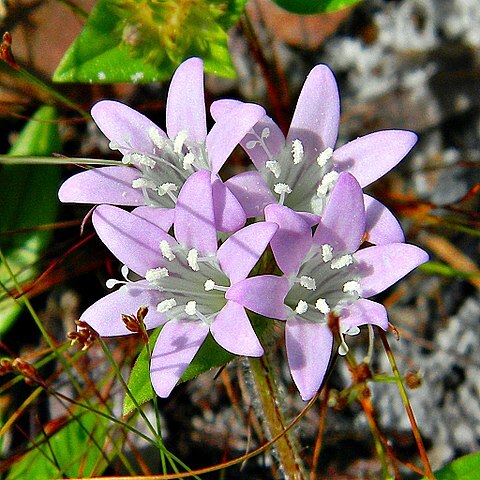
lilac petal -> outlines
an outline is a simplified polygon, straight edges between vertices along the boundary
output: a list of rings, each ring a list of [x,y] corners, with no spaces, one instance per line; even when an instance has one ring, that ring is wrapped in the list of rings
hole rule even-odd
[[[376,325],[386,331],[388,328],[388,315],[384,306],[378,303],[365,299],[359,299],[353,304],[343,308],[341,314],[341,325],[350,328],[368,324]]]
[[[257,171],[248,171],[236,175],[227,180],[225,184],[240,202],[248,218],[263,217],[263,210],[265,206],[276,201],[270,189],[262,177]]]
[[[382,176],[390,170],[396,165],[405,157],[415,144],[417,140],[417,136],[414,132],[399,130],[385,130],[369,134],[352,141],[335,150],[333,158],[335,165],[335,170],[339,171],[348,171],[356,177],[362,188],[368,185]]]
[[[95,104],[91,110],[91,114],[94,120],[100,129],[109,140],[122,146],[128,146],[135,151],[145,153],[153,153],[154,149],[154,145],[149,135],[149,130],[154,127],[161,136],[166,138],[165,133],[150,120],[139,112],[119,102],[108,100],[104,100]],[[124,154],[130,149],[123,148],[118,149]]]
[[[167,100],[166,111],[166,122],[168,137],[173,140],[179,132],[184,131],[188,132],[188,139],[199,143],[203,143],[207,135],[205,102],[204,91],[204,84],[203,63],[200,58],[190,58],[182,63],[177,69],[173,76],[170,86]]]
[[[261,106],[253,104],[241,104],[221,118],[214,125],[208,134],[206,140],[206,148],[211,165],[213,174],[217,174],[227,159],[234,149],[252,128],[265,114],[265,110]]]
[[[74,175],[65,181],[60,188],[58,195],[61,202],[85,203],[100,204],[104,203],[120,205],[145,205],[145,200],[141,189],[133,189],[132,184],[133,180],[137,179],[141,176],[141,172],[135,168],[123,166],[112,166],[110,167],[104,167],[87,170]]]
[[[331,70],[325,65],[317,65],[310,73],[307,78],[300,94],[287,137],[288,143],[298,138],[304,143],[305,151],[317,156],[328,147],[333,148],[337,138],[340,114],[340,99],[336,80]]]
[[[402,278],[419,265],[428,261],[429,257],[425,251],[413,245],[400,243],[374,246],[363,249],[353,254],[358,263],[357,270],[360,275],[360,282],[362,293],[362,297],[370,297],[381,292]]]
[[[219,178],[215,178],[212,184],[213,203],[215,215],[215,223],[217,230],[225,232],[233,232],[238,230],[244,226],[246,221],[246,214],[239,201],[223,182]]]
[[[170,229],[173,223],[174,217],[174,209],[164,208],[160,208],[144,206],[140,206],[131,211],[133,214],[148,221],[152,223],[166,232]]]
[[[289,366],[294,381],[298,389],[303,400],[308,401],[317,393],[321,386],[330,361],[333,342],[333,337],[328,327],[323,324],[311,322],[307,322],[301,318],[294,317],[287,320],[285,333],[286,337],[286,347]]]
[[[366,225],[365,230],[368,235],[367,240],[371,243],[378,245],[381,245],[391,243],[401,243],[405,241],[403,230],[400,224],[390,210],[377,200],[364,193],[364,199],[366,215]]]
[[[285,320],[287,315],[287,311],[284,304],[284,300],[290,288],[288,278],[271,275],[261,275],[263,276],[250,277],[232,285],[226,293],[225,298],[236,302],[254,312],[264,316],[281,320]]]
[[[209,171],[205,170],[201,170],[189,176],[184,184],[178,196],[175,211],[175,223],[174,227],[175,235],[179,243],[189,248],[194,248],[198,250],[200,254],[205,255],[215,253],[217,249],[217,242],[214,211],[212,194],[211,175]]]
[[[139,275],[144,277],[147,270],[163,266],[164,260],[161,255],[159,245],[162,240],[166,240],[172,245],[176,242],[170,235],[146,220],[119,208],[108,205],[101,205],[95,209],[92,218],[93,224],[100,238],[115,256],[130,269]]]
[[[257,357],[263,355],[264,351],[251,325],[248,317],[245,311],[244,307],[233,301],[228,301],[227,303],[215,318],[210,328],[210,331],[216,342],[229,352],[238,355],[252,356]]]
[[[335,254],[346,252],[352,253],[356,251],[361,243],[365,232],[365,208],[364,204],[363,193],[358,183],[354,177],[347,173],[343,173],[339,177],[329,199],[322,218],[317,227],[314,237],[314,242],[320,245],[328,244],[333,247]]]
[[[85,322],[98,332],[99,335],[108,337],[113,336],[128,335],[133,334],[125,326],[122,320],[121,314],[132,315],[136,315],[139,308],[143,306],[147,306],[149,310],[144,320],[147,329],[155,328],[163,324],[166,320],[165,316],[157,311],[156,307],[162,299],[162,294],[155,290],[147,289],[147,282],[141,281],[136,283],[131,284],[105,296],[92,305],[81,315],[80,320]]]
[[[169,395],[194,357],[207,336],[209,331],[208,326],[197,320],[182,319],[177,321],[169,321],[163,328],[158,338],[152,353],[150,370],[151,380],[155,391],[160,397],[165,398]]]
[[[248,226],[231,235],[218,249],[217,256],[218,261],[224,273],[228,276],[232,283],[245,279],[257,262],[277,230],[279,226],[274,223],[264,222],[260,222]]]
[[[210,107],[210,112],[215,122],[219,121],[223,117],[231,112],[231,111],[244,103],[238,100],[230,99],[221,99],[213,102]]]
[[[286,206],[275,204],[270,204],[265,209],[265,221],[274,222],[279,225],[279,229],[271,240],[271,246],[276,261],[279,267],[286,276],[297,272],[312,244],[312,236],[311,227],[295,212]]]

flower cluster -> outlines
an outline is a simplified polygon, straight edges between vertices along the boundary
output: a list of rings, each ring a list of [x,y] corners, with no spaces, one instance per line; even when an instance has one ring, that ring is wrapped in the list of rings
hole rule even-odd
[[[322,385],[335,340],[342,355],[349,350],[344,336],[358,334],[361,325],[371,324],[386,330],[389,322],[384,306],[368,299],[387,288],[429,258],[425,252],[416,246],[405,244],[402,229],[392,213],[378,201],[362,193],[362,188],[386,173],[404,157],[416,142],[416,135],[407,131],[380,131],[361,137],[334,150],[339,122],[339,96],[333,73],[324,65],[315,67],[306,80],[286,138],[260,105],[220,99],[210,108],[216,124],[207,134],[202,61],[194,57],[180,65],[171,82],[166,109],[166,133],[141,114],[118,102],[101,101],[92,108],[93,119],[123,157],[121,165],[94,169],[73,176],[63,184],[58,195],[62,201],[100,204],[93,213],[93,224],[101,240],[123,264],[124,281],[109,280],[107,287],[122,286],[87,309],[79,319],[102,336],[126,335],[139,330],[130,325],[139,311],[146,329],[162,326],[151,357],[151,381],[158,396],[168,396],[209,334],[226,350],[236,355],[261,356],[264,351],[249,320],[248,311],[285,323],[286,349],[291,375],[304,401],[311,399]],[[218,172],[238,143],[247,151],[255,168],[222,181]],[[280,274],[269,274],[257,267],[266,247],[270,247]],[[117,206],[135,207],[131,212]]]

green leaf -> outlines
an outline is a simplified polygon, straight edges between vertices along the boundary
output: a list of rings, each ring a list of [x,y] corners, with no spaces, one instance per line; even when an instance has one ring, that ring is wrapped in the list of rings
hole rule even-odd
[[[184,373],[180,380],[182,382],[189,380],[209,370],[223,366],[236,357],[219,346],[209,334],[189,366]],[[150,378],[148,353],[146,348],[144,348],[137,359],[130,375],[128,386],[139,406],[153,399],[154,393]],[[123,414],[127,415],[135,409],[135,405],[129,395],[126,394],[123,407]],[[161,327],[151,334],[149,341],[152,350],[161,331]]]
[[[436,480],[473,480],[479,478],[480,474],[480,451],[472,454],[467,455],[455,460],[435,473]],[[427,480],[426,476],[421,480]]]
[[[165,0],[161,2],[146,2],[142,0],[99,0],[92,10],[82,31],[67,51],[54,74],[53,80],[59,82],[115,83],[120,82],[151,82],[169,79],[177,66],[185,59],[192,56],[200,56],[204,61],[206,71],[219,76],[234,77],[235,73],[228,51],[228,30],[237,20],[247,0],[205,0],[187,3],[174,0]]]
[[[7,475],[6,480],[22,480],[26,479],[47,480],[58,478],[77,478],[82,477],[89,478],[93,475],[99,475],[106,469],[106,461],[92,439],[93,437],[100,448],[104,445],[107,434],[108,420],[91,412],[88,412],[77,417],[82,426],[74,419],[61,429],[47,438],[43,435],[39,436],[31,446],[31,450],[16,461]]]
[[[297,14],[309,15],[323,13],[331,13],[354,5],[360,2],[362,0],[273,0],[276,4],[289,12]]]
[[[436,274],[448,277],[461,278],[465,279],[474,278],[480,278],[480,273],[471,272],[467,272],[463,270],[459,270],[454,268],[449,265],[440,262],[430,261],[418,267],[423,271],[430,274]]]
[[[51,223],[55,220],[58,208],[57,190],[60,182],[61,169],[57,166],[3,165],[0,170],[0,194],[1,216],[0,234],[21,229],[30,228],[47,223]],[[58,129],[56,109],[49,106],[43,106],[37,110],[33,117],[25,126],[8,154],[13,156],[36,155],[48,155],[60,151],[61,143]],[[36,274],[35,264],[39,259],[51,237],[51,231],[32,231],[19,234],[10,233],[0,236],[0,244],[9,266],[20,283],[31,280]],[[0,336],[8,330],[22,309],[2,291],[0,295]],[[0,267],[0,280],[9,290],[14,288],[14,284],[3,263]]]

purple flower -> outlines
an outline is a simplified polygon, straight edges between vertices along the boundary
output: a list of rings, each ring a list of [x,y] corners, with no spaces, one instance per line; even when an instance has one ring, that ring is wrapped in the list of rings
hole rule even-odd
[[[246,218],[243,209],[235,197],[219,178],[218,172],[237,144],[265,113],[262,107],[252,104],[241,104],[215,124],[207,135],[203,77],[203,62],[198,58],[191,58],[182,63],[174,74],[169,91],[166,108],[166,120],[167,134],[142,114],[119,102],[106,100],[93,105],[91,114],[100,129],[110,140],[110,147],[123,153],[123,165],[91,169],[73,176],[63,184],[59,192],[60,201],[67,202],[161,207],[159,211],[141,208],[142,215],[156,221],[166,214],[172,221],[174,213],[164,209],[174,209],[178,194],[187,177],[200,170],[210,170],[215,202],[215,219],[217,228],[222,231],[234,231],[243,226]]]
[[[340,101],[337,85],[332,72],[326,65],[318,65],[308,75],[298,100],[289,131],[286,138],[272,119],[266,116],[245,136],[241,143],[257,169],[241,173],[228,180],[226,184],[239,200],[248,217],[262,217],[264,207],[275,202],[290,207],[312,225],[316,224],[323,212],[329,196],[341,172],[347,171],[354,175],[362,187],[367,186],[393,168],[410,150],[416,142],[417,136],[411,131],[391,130],[379,131],[356,139],[334,150],[338,131],[340,112]],[[402,229],[393,215],[381,203],[365,194],[365,204],[367,213],[366,228],[371,243],[380,244],[404,241]],[[220,100],[212,104],[211,111],[214,118],[219,121],[241,103],[233,100]]]
[[[285,275],[277,279],[277,287],[282,293],[287,292],[283,301],[280,295],[271,300],[270,310],[280,310],[280,302],[284,307],[283,314],[273,318],[286,320],[286,346],[289,366],[294,380],[304,401],[311,399],[320,388],[330,360],[334,336],[327,324],[331,312],[339,316],[341,341],[339,352],[344,354],[348,349],[343,336],[357,334],[361,325],[372,324],[386,330],[388,326],[387,313],[384,306],[368,299],[387,288],[428,259],[427,253],[415,246],[402,243],[395,243],[359,248],[363,241],[366,223],[366,215],[362,190],[355,178],[348,173],[342,173],[336,183],[322,217],[312,238],[310,226],[305,220],[288,207],[272,204],[265,208],[266,221],[277,223],[280,227],[271,244],[276,261]],[[266,280],[261,277],[253,277],[231,287],[226,295],[227,299],[241,302],[247,309],[263,314],[264,304],[263,296]]]
[[[224,348],[234,354],[261,357],[263,351],[241,302],[226,299],[226,295],[231,287],[242,284],[274,235],[278,227],[275,223],[261,222],[245,227],[231,236],[218,248],[214,216],[213,197],[209,171],[202,170],[191,175],[186,181],[177,199],[175,229],[176,239],[150,222],[119,208],[103,204],[93,212],[93,223],[100,238],[124,265],[125,282],[109,281],[110,287],[118,283],[124,284],[120,289],[102,298],[84,312],[80,319],[88,324],[102,336],[125,335],[131,333],[122,322],[122,315],[132,315],[141,307],[148,307],[145,323],[147,329],[164,325],[153,350],[151,362],[151,380],[157,394],[162,397],[168,396],[209,333]],[[133,281],[128,278],[129,270],[140,279]],[[273,309],[268,312],[278,316],[281,311]],[[263,276],[267,287],[269,276]]]

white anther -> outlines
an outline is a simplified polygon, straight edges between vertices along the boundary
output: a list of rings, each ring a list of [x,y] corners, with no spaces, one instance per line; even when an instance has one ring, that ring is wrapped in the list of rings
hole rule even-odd
[[[266,127],[262,130],[261,137],[261,138],[265,139],[269,137],[270,135],[270,129],[267,127]]]
[[[342,333],[352,336],[358,335],[360,332],[360,328],[357,326],[355,326],[349,327],[348,326],[341,330],[343,330]]]
[[[330,265],[331,269],[340,269],[350,265],[353,263],[353,256],[349,254],[348,254],[335,258],[332,260]]]
[[[146,272],[145,278],[149,283],[154,284],[158,282],[162,279],[169,276],[169,273],[167,269],[168,268],[161,267],[157,268],[151,269]]]
[[[303,300],[299,300],[299,301],[294,311],[300,315],[304,314],[308,309],[308,304],[307,302]]]
[[[132,187],[138,189],[148,188],[149,189],[155,190],[157,189],[156,184],[152,181],[147,179],[141,178],[139,178],[132,181]]]
[[[343,339],[342,338],[342,342],[340,345],[338,349],[338,352],[340,356],[344,356],[348,353],[349,349],[348,345],[347,345]]]
[[[319,196],[323,196],[327,195],[337,180],[339,175],[337,171],[332,171],[328,173],[322,178],[321,184],[318,186],[317,191],[317,195]]]
[[[133,153],[129,154],[129,162],[147,166],[151,168],[153,168],[156,164],[155,160],[154,160],[146,155],[141,153],[133,152]]]
[[[123,283],[124,282],[114,279],[108,279],[106,282],[106,287],[109,289],[111,289],[118,284]]]
[[[129,268],[125,265],[124,264],[121,268],[121,273],[123,277],[126,281],[129,281],[128,276],[129,272]]]
[[[322,314],[326,315],[330,312],[330,308],[327,302],[324,298],[318,298],[315,304],[315,308],[321,312]]]
[[[176,184],[167,182],[161,185],[157,189],[158,194],[161,196],[162,196],[169,193],[170,192],[174,192],[178,190],[178,188]]]
[[[322,152],[320,154],[317,158],[317,162],[320,167],[325,167],[329,160],[332,158],[333,154],[333,149],[329,147]]]
[[[361,288],[359,282],[354,280],[353,280],[346,282],[343,286],[343,292],[348,293],[355,293],[359,295],[360,295],[361,291]]]
[[[194,300],[187,302],[187,304],[185,306],[185,312],[186,314],[191,316],[196,314],[197,313],[196,308],[196,301],[192,301]]]
[[[188,132],[184,130],[183,130],[179,132],[178,132],[175,138],[174,143],[174,152],[178,154],[181,154],[184,143],[188,136]]]
[[[157,128],[153,126],[151,126],[148,130],[148,135],[150,139],[154,144],[157,148],[162,149],[165,147],[166,139],[160,134],[160,130]]]
[[[170,310],[178,304],[174,298],[171,298],[169,299],[164,300],[157,305],[157,311],[161,313],[164,313]]]
[[[174,260],[176,257],[172,250],[171,246],[170,245],[166,240],[162,240],[160,243],[160,249],[163,257],[170,261]]]
[[[321,253],[323,261],[326,263],[332,260],[333,256],[333,248],[332,246],[328,244],[324,244],[321,248],[322,249]]]
[[[193,271],[199,271],[198,258],[198,252],[196,249],[192,249],[188,251],[187,260],[188,264]]]
[[[121,145],[118,143],[114,141],[110,141],[109,144],[109,148],[112,150],[117,150],[121,148]]]
[[[260,144],[261,143],[257,140],[251,140],[246,143],[246,148],[249,150],[253,149],[258,144]]]
[[[304,150],[302,142],[298,139],[296,139],[292,141],[292,148],[291,153],[292,151],[293,162],[295,165],[300,163],[303,159],[304,155]]]
[[[183,166],[184,170],[186,170],[192,166],[195,161],[195,156],[192,152],[188,152],[184,157],[183,162]]]
[[[312,291],[316,290],[316,283],[314,278],[307,276],[301,276],[299,280],[300,280],[300,285],[305,288]]]
[[[285,193],[288,194],[292,192],[291,188],[287,184],[283,183],[278,183],[274,185],[274,192],[280,195]]]
[[[266,161],[265,166],[265,167],[272,172],[274,176],[278,179],[281,173],[281,167],[278,161],[272,160]]]
[[[213,280],[209,279],[205,281],[204,286],[205,291],[210,291],[214,289],[215,287],[215,282]]]

